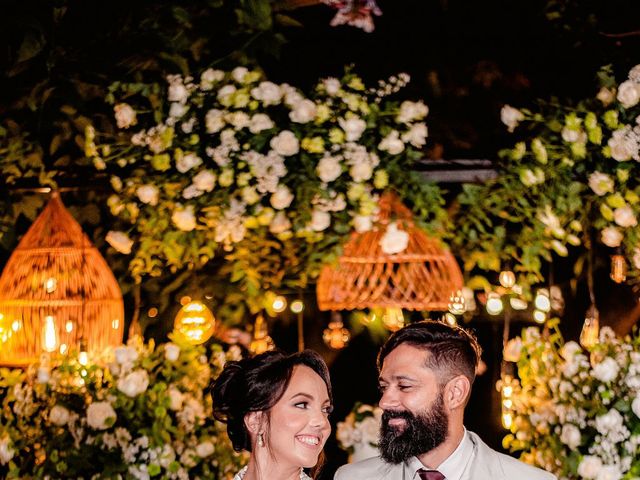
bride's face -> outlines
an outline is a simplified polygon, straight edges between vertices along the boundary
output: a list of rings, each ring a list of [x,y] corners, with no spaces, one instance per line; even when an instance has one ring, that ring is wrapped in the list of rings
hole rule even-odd
[[[328,416],[331,410],[331,406],[326,385],[320,376],[308,367],[300,365],[294,368],[290,382],[282,398],[271,408],[269,433],[267,437],[270,449],[277,463],[298,467],[313,467],[317,463],[319,455],[331,431]]]

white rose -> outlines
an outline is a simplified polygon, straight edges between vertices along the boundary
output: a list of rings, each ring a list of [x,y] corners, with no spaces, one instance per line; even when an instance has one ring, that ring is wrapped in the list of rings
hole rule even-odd
[[[628,76],[629,80],[630,80],[636,83],[640,83],[640,64],[639,64],[630,69]]]
[[[380,240],[379,243],[383,253],[390,255],[399,253],[403,251],[407,248],[409,240],[409,234],[402,230],[398,229],[397,223],[393,222],[388,225],[385,233]]]
[[[159,189],[154,185],[150,184],[142,185],[136,189],[136,194],[141,202],[153,206],[157,205],[159,196]]]
[[[619,371],[619,367],[616,361],[612,357],[608,357],[593,367],[593,376],[604,383],[609,383],[613,381],[618,375]]]
[[[338,122],[340,126],[344,131],[346,135],[346,140],[349,142],[354,142],[358,140],[366,129],[366,122],[359,118],[355,117],[355,118],[344,119],[339,117]]]
[[[565,343],[562,347],[560,351],[561,356],[566,360],[572,360],[578,354],[582,354],[582,348],[576,341],[570,341]]]
[[[324,79],[323,78],[322,83],[327,94],[331,96],[335,96],[339,91],[341,87],[340,81],[337,78],[331,77],[328,78]]]
[[[313,120],[315,117],[317,109],[315,103],[310,100],[306,99],[297,103],[289,114],[290,119],[294,122],[299,123],[307,123]]]
[[[324,230],[329,227],[331,221],[331,217],[329,213],[316,209],[314,209],[312,213],[311,226],[312,230],[319,232]]]
[[[274,217],[270,223],[269,229],[271,233],[275,235],[281,233],[285,232],[291,228],[291,223],[287,217],[284,212],[280,211]]]
[[[588,183],[591,189],[599,196],[605,195],[607,193],[613,192],[614,186],[614,181],[612,177],[604,173],[596,171],[589,175]]]
[[[380,143],[378,146],[379,149],[387,152],[392,155],[396,155],[402,152],[405,147],[404,142],[400,139],[398,131],[392,130]]]
[[[137,123],[137,119],[135,110],[129,105],[125,103],[121,103],[114,106],[115,116],[118,128],[125,129],[136,124]]]
[[[205,119],[205,123],[206,129],[208,133],[216,133],[223,129],[225,125],[224,112],[216,109],[212,109],[207,112]]]
[[[560,440],[565,444],[571,449],[574,450],[580,445],[581,441],[581,434],[579,428],[572,424],[565,424],[562,429]]]
[[[212,191],[215,185],[216,179],[216,175],[210,170],[202,170],[193,177],[192,181],[196,188],[202,191],[207,192]]]
[[[271,139],[270,144],[271,148],[279,154],[283,156],[289,156],[297,154],[299,151],[299,142],[294,133],[288,130],[284,130],[276,136]]]
[[[291,107],[295,105],[300,101],[304,100],[304,98],[297,89],[285,83],[280,86],[282,92],[283,92],[285,104]]]
[[[615,223],[622,227],[631,227],[637,225],[637,219],[632,208],[628,205],[624,205],[626,206],[616,208],[614,211],[614,219]]]
[[[640,417],[640,397],[637,397],[633,399],[631,407],[634,414],[638,417]]]
[[[138,359],[139,355],[136,349],[132,347],[128,346],[120,346],[116,347],[114,351],[116,364],[117,363],[121,365],[126,365],[130,364],[134,362]]]
[[[508,105],[504,105],[501,110],[500,114],[501,116],[501,120],[508,128],[508,132],[513,132],[520,122],[525,118],[521,111]]]
[[[577,472],[579,476],[585,479],[590,480],[594,480],[602,468],[602,462],[599,457],[590,455],[585,455],[582,460],[578,466]]]
[[[102,430],[106,429],[115,422],[117,415],[110,403],[104,401],[102,402],[96,402],[92,403],[88,406],[86,414],[87,416],[87,424],[95,430]]]
[[[403,101],[400,107],[400,111],[395,120],[399,123],[408,123],[415,120],[419,120],[427,116],[429,110],[427,106],[422,102]]]
[[[196,228],[196,220],[193,208],[191,205],[184,208],[179,208],[174,211],[171,218],[172,222],[182,231],[190,231]]]
[[[349,448],[353,446],[355,442],[354,434],[355,432],[353,428],[349,423],[345,422],[338,422],[337,427],[336,434],[336,438],[340,444],[344,448]]]
[[[377,444],[378,437],[380,429],[379,423],[375,417],[371,416],[363,419],[360,424],[359,428],[362,433],[362,440],[366,443]]]
[[[167,391],[170,403],[168,408],[173,411],[178,411],[182,409],[183,402],[184,398],[184,394],[174,387],[170,387]]]
[[[173,343],[167,343],[164,345],[165,355],[165,359],[170,362],[174,362],[178,360],[180,352],[180,347],[177,345]]]
[[[249,128],[250,132],[256,134],[269,129],[273,128],[275,125],[268,115],[259,113],[252,116],[250,121]]]
[[[168,92],[168,100],[171,102],[176,102],[185,103],[188,97],[188,91],[184,84],[180,81],[172,82],[169,87]]]
[[[620,480],[623,476],[619,466],[615,465],[604,465],[600,470],[596,476],[596,480]]]
[[[294,197],[293,193],[289,189],[289,188],[283,185],[278,185],[276,191],[272,194],[270,198],[270,202],[273,207],[278,210],[282,210],[289,207],[293,201]]]
[[[215,82],[221,81],[224,77],[224,72],[220,70],[216,70],[211,68],[206,69],[201,75],[201,89],[205,91],[211,90]]]
[[[201,443],[196,446],[196,453],[199,457],[204,458],[205,458],[213,454],[215,450],[213,445],[210,441],[206,441]]]
[[[258,100],[259,100],[265,105],[276,105],[280,103],[283,95],[281,90],[279,86],[274,83],[267,81],[262,81],[258,86],[251,89],[251,95]]]
[[[15,450],[9,445],[10,439],[6,433],[0,440],[0,464],[5,465],[11,461],[14,456]]]
[[[218,90],[217,95],[217,99],[220,101],[224,101],[229,97],[234,94],[237,90],[235,86],[234,85],[228,84],[229,85],[225,85]]]
[[[138,369],[117,380],[117,389],[129,397],[134,397],[146,391],[149,384],[149,380],[147,372],[141,369]]]
[[[175,103],[171,103],[171,105],[168,116],[174,119],[178,119],[182,117],[187,113],[188,109],[188,107],[182,103],[174,102]],[[176,120],[171,120],[174,121]]]
[[[176,166],[177,170],[181,173],[185,173],[191,169],[198,166],[202,164],[202,159],[193,153],[188,153],[181,156],[176,162]]]
[[[353,220],[354,226],[356,232],[361,233],[369,231],[373,228],[373,220],[371,216],[365,215],[356,215]]]
[[[109,231],[106,236],[105,239],[109,245],[113,247],[117,251],[124,254],[130,254],[134,243],[125,232],[119,231]]]
[[[521,337],[515,337],[507,342],[507,344],[504,349],[503,356],[503,360],[510,362],[517,362],[520,360],[523,343]]]
[[[625,108],[630,108],[638,104],[640,100],[640,86],[633,81],[627,80],[619,85],[618,89],[617,98],[623,106]]]
[[[620,413],[614,408],[605,414],[597,416],[595,420],[596,430],[600,433],[604,435],[611,432],[617,432],[622,429],[624,423],[624,419]]]
[[[602,87],[599,91],[596,97],[603,105],[603,106],[607,106],[611,104],[614,100],[615,98],[615,92],[605,87]]]
[[[623,239],[623,235],[617,228],[613,227],[607,227],[601,231],[601,239],[604,244],[608,246],[613,248],[618,247],[621,243]]]
[[[372,177],[373,173],[373,168],[371,164],[365,161],[364,161],[353,164],[350,169],[349,173],[352,178],[355,182],[360,182],[368,180]]]
[[[640,159],[638,150],[640,146],[636,137],[631,130],[629,126],[621,129],[614,131],[611,138],[608,140],[608,144],[612,158],[619,162],[623,161],[627,161],[631,159]]]
[[[341,175],[342,171],[341,159],[338,157],[324,156],[318,163],[316,170],[317,175],[323,182],[327,183],[331,182],[335,180]]]
[[[561,133],[563,140],[568,143],[586,143],[586,134],[582,130],[578,130],[566,127],[564,127]]]
[[[237,67],[232,70],[231,74],[234,80],[235,80],[239,83],[243,83],[244,80],[249,71],[247,68],[243,67]]]
[[[69,410],[64,407],[60,405],[55,405],[51,410],[49,414],[49,421],[53,424],[57,426],[62,426],[67,424],[69,420],[70,416]]]
[[[241,111],[237,111],[227,115],[226,119],[229,123],[234,126],[236,130],[239,130],[246,127],[250,125],[250,119],[249,115]]]
[[[420,148],[426,144],[426,139],[428,135],[428,131],[427,127],[425,123],[420,122],[412,125],[409,131],[403,133],[402,138],[403,141],[409,143],[415,147]]]

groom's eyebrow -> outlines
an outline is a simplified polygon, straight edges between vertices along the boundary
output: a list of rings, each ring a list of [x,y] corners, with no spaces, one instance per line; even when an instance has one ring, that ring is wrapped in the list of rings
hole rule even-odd
[[[412,377],[404,375],[393,375],[390,379],[397,381],[404,380],[411,381],[415,381],[416,379]],[[386,383],[389,381],[381,376],[377,379],[379,383]]]

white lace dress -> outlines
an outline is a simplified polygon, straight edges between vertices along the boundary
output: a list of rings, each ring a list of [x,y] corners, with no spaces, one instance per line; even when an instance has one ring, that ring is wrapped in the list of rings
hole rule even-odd
[[[246,466],[240,470],[236,475],[233,480],[243,480],[246,473],[248,467]],[[301,470],[300,473],[300,480],[312,480],[309,476],[305,474],[303,470]]]

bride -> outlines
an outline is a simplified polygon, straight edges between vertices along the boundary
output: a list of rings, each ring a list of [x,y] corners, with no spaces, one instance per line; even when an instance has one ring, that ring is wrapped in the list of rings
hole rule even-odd
[[[279,352],[269,352],[236,362],[229,362],[214,384],[212,391],[214,415],[217,419],[227,423],[227,431],[235,450],[250,452],[249,462],[234,478],[234,480],[311,480],[302,469],[314,467],[318,470],[322,461],[322,450],[331,430],[328,417],[332,409],[331,386],[327,367],[321,357],[313,351],[307,350],[289,356]]]

